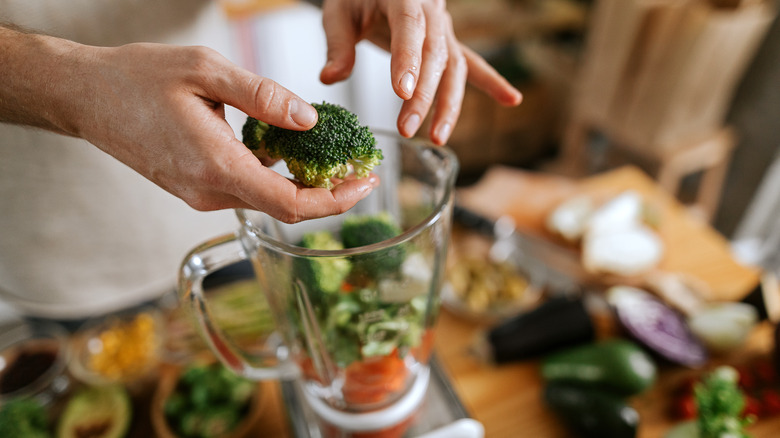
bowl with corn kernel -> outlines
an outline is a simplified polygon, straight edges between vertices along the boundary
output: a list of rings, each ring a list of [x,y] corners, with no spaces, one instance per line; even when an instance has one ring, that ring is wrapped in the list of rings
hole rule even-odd
[[[155,376],[160,363],[162,340],[162,318],[158,309],[146,308],[131,312],[112,314],[87,322],[73,337],[72,343],[73,359],[70,363],[70,372],[78,379],[88,384],[121,383],[129,388],[152,380]]]

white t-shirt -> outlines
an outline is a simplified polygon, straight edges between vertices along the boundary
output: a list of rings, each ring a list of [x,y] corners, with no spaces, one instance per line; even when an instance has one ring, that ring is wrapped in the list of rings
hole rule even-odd
[[[232,211],[198,212],[85,141],[26,127],[0,124],[0,299],[31,315],[64,319],[81,318],[130,306],[173,290],[181,261],[189,249],[208,238],[233,231],[239,225]],[[139,41],[210,46],[231,59],[228,23],[214,0],[0,0],[0,19],[53,35],[92,45],[112,46]]]

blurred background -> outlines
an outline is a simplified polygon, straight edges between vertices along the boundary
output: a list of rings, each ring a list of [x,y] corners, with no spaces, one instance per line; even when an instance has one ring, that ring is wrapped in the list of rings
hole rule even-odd
[[[674,423],[696,417],[693,387],[713,365],[734,365],[746,397],[743,412],[757,417],[753,437],[775,437],[780,424],[780,130],[780,25],[777,18],[780,0],[449,0],[447,4],[459,40],[479,53],[524,94],[521,106],[502,107],[472,87],[467,87],[460,119],[448,143],[460,159],[455,216],[436,339],[432,398],[421,415],[445,423],[471,416],[484,424],[486,437],[515,437],[521,428],[529,436],[572,437],[550,410],[552,381],[537,358],[564,347],[592,347],[589,358],[566,359],[591,371],[591,359],[605,356],[595,340],[637,341],[637,345],[611,344],[621,356],[601,361],[606,378],[624,375],[609,367],[622,362],[631,380],[612,384],[630,389],[618,402],[629,402],[643,418],[639,438],[664,436]],[[231,48],[222,54],[251,71],[279,83],[308,101],[338,103],[357,113],[362,124],[393,132],[402,101],[391,90],[389,54],[365,42],[359,43],[354,72],[347,81],[325,87],[318,78],[327,56],[321,9],[304,0],[221,0],[204,5],[224,11],[229,23],[229,41],[223,41],[222,14],[198,23],[207,44]],[[102,371],[118,372],[120,378],[108,376],[128,389],[138,415],[128,437],[147,436],[172,420],[162,417],[185,364],[208,347],[173,294],[118,318],[103,316],[71,335],[55,330],[28,333],[0,330],[0,344],[12,345],[32,339],[54,371],[46,371],[46,395],[56,399],[72,389],[69,379],[59,381],[72,354],[70,373],[84,384],[103,387]],[[208,285],[212,314],[239,341],[255,344],[273,329],[269,309],[247,265],[228,267]],[[273,436],[311,436],[305,406],[289,382],[262,382],[242,407],[244,427]],[[227,118],[238,137],[246,115],[227,107]],[[639,366],[631,359],[641,344],[653,357]],[[74,21],[64,28],[92,37],[93,30]],[[637,436],[635,421],[625,435],[599,431],[589,436]],[[0,377],[12,375],[3,369],[12,356],[0,356]],[[127,418],[126,396],[112,394]],[[144,16],[143,25],[158,30],[153,18]],[[173,29],[174,43],[190,36]],[[15,315],[0,302],[0,317]],[[113,16],[115,8],[106,3],[104,13]],[[54,3],[51,11],[74,6]],[[428,136],[427,119],[418,135]],[[627,421],[620,403],[617,418]],[[93,349],[96,339],[109,346]]]
[[[577,177],[598,173],[624,164],[639,166],[728,238],[746,242],[746,257],[753,257],[756,236],[762,241],[774,229],[775,193],[771,177],[780,135],[774,124],[780,117],[780,27],[775,18],[776,0],[643,1],[639,0],[450,0],[448,5],[458,37],[480,53],[524,93],[524,103],[516,108],[501,108],[473,88],[467,90],[461,117],[449,143],[461,160],[460,186],[472,184],[496,164]],[[236,58],[247,68],[276,80],[310,101],[328,100],[342,103],[358,113],[365,124],[394,130],[399,101],[389,87],[389,56],[366,43],[361,44],[355,73],[348,82],[332,86],[321,85],[317,77],[326,57],[319,9],[304,2],[289,0],[222,0],[234,26]]]

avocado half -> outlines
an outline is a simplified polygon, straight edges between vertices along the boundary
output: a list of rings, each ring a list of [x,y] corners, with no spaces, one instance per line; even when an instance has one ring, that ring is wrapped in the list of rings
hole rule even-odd
[[[119,385],[105,385],[80,388],[69,400],[60,418],[57,429],[57,438],[77,438],[87,436],[93,438],[121,438],[125,436],[129,428],[132,412],[132,405],[128,394],[125,388]]]

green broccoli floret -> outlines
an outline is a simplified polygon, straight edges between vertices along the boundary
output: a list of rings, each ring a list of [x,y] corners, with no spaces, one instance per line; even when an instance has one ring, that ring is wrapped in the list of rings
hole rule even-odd
[[[14,399],[4,404],[0,410],[0,435],[4,438],[47,438],[51,437],[49,430],[49,419],[45,408],[38,402],[32,399],[21,398],[19,399]]]
[[[259,156],[264,149],[270,158],[285,160],[288,169],[299,181],[308,186],[317,187],[332,188],[331,178],[342,178],[349,174],[350,166],[359,178],[366,177],[383,158],[382,151],[376,147],[376,140],[368,127],[361,126],[356,115],[340,106],[323,102],[322,104],[313,104],[318,113],[318,122],[312,129],[305,131],[293,131],[269,125],[248,116],[242,130],[243,141],[246,146]]]
[[[355,215],[347,217],[342,224],[341,237],[345,248],[355,248],[380,242],[398,236],[403,231],[390,214],[384,212],[374,215]],[[404,245],[396,245],[378,252],[354,256],[353,262],[356,275],[364,275],[374,278],[381,275],[397,271],[406,257],[406,251]]]
[[[296,272],[301,281],[314,292],[328,293],[334,293],[340,290],[342,283],[351,270],[351,262],[347,258],[324,257],[297,259]],[[304,234],[301,241],[301,246],[308,249],[327,250],[339,250],[344,248],[343,244],[329,231],[324,230]]]

